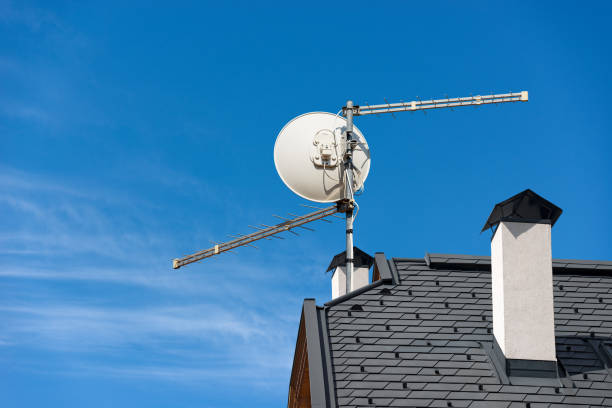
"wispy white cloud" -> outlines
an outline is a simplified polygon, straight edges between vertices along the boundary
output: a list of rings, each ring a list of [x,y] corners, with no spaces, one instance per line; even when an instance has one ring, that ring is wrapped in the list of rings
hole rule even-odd
[[[20,306],[0,305],[0,312],[3,316],[1,347],[33,348],[65,353],[98,354],[112,359],[130,353],[131,358],[120,364],[84,366],[93,374],[133,377],[153,377],[175,381],[204,379],[213,376],[218,380],[234,380],[249,377],[267,377],[267,382],[284,380],[278,373],[287,373],[291,363],[286,357],[293,343],[293,335],[287,335],[287,323],[251,310],[228,310],[212,303],[174,307],[126,308],[74,306]],[[134,350],[146,353],[146,358],[133,359]],[[151,367],[151,361],[157,361],[157,367]],[[77,371],[69,370],[65,373],[74,375]]]
[[[39,255],[30,258],[28,263],[12,263],[10,258],[5,258],[4,267],[0,269],[0,276],[21,277],[32,279],[81,280],[105,281],[175,290],[177,286],[183,291],[184,287],[170,283],[174,276],[170,268],[171,258],[178,255],[177,240],[167,234],[156,220],[156,206],[137,197],[131,197],[120,192],[94,190],[55,181],[8,168],[0,168],[0,209],[18,221],[15,225],[5,228],[0,227],[0,255]],[[277,279],[283,279],[282,271],[268,265],[262,265],[228,255],[208,261],[217,274],[236,276],[248,283],[266,276],[277,275]],[[210,187],[189,176],[175,175],[179,182],[195,186],[194,191],[210,191]],[[108,260],[113,266],[99,266],[99,262],[83,262],[87,255],[94,255]],[[295,260],[291,263],[301,262],[306,273],[312,269],[307,259]],[[80,255],[79,264],[65,263],[64,258]],[[203,236],[202,226],[198,225],[198,236]],[[285,263],[281,260],[275,264],[278,269]],[[214,192],[208,192],[211,197],[221,195]],[[202,245],[208,245],[207,241],[203,238]],[[55,259],[61,264],[49,263]]]
[[[205,379],[212,381],[232,381],[249,378],[251,384],[263,387],[285,384],[290,367],[300,301],[286,284],[296,278],[284,273],[280,262],[276,267],[230,256],[212,261],[205,274],[172,272],[167,252],[175,247],[171,237],[154,231],[155,206],[138,197],[77,186],[5,167],[0,173],[0,209],[11,215],[13,225],[0,227],[0,289],[4,294],[0,299],[0,354],[9,349],[33,350],[85,356],[79,364],[56,367],[52,372],[75,376],[85,372],[91,375],[157,379],[161,381],[195,382]],[[20,366],[30,370],[49,370],[42,361],[27,361]],[[177,178],[203,192],[211,187],[198,186],[196,178]],[[89,357],[105,363],[88,364]],[[79,288],[86,288],[87,292],[80,295]],[[91,292],[99,284],[100,292]]]
[[[47,282],[61,284],[79,283],[88,284],[110,284],[134,287],[136,291],[146,289],[169,296],[203,296],[228,302],[232,301],[243,304],[258,304],[260,299],[257,287],[267,286],[267,282],[273,282],[281,285],[285,282],[291,282],[291,278],[281,266],[275,268],[271,267],[266,268],[243,261],[237,260],[233,262],[220,263],[209,268],[204,274],[200,272],[196,273],[178,272],[171,270],[169,261],[162,264],[168,266],[132,267],[123,266],[111,267],[90,266],[82,267],[73,267],[69,265],[62,267],[36,266],[11,264],[0,266],[0,279],[28,282]],[[271,297],[266,300],[266,304],[277,306],[284,304],[299,306],[300,299],[286,287],[268,287],[265,292]]]
[[[60,28],[62,25],[56,16],[52,13],[43,9],[32,7],[25,7],[22,5],[17,6],[14,2],[7,0],[0,1],[0,21],[6,24],[21,24],[27,26],[30,30],[37,31],[46,26],[50,26]]]
[[[16,101],[5,101],[0,103],[0,109],[3,115],[13,118],[36,122],[49,123],[53,115],[43,108],[31,105],[24,104]]]
[[[63,199],[68,202],[75,200],[88,200],[97,203],[98,207],[104,204],[125,205],[133,204],[140,206],[146,203],[130,192],[123,192],[116,190],[111,190],[101,185],[95,185],[87,184],[73,180],[62,180],[37,173],[28,172],[12,167],[0,165],[0,192],[17,194],[28,197],[39,197],[44,194],[54,194],[56,199]]]
[[[271,321],[250,310],[238,311],[229,311],[216,305],[208,304],[195,304],[195,305],[171,307],[135,307],[129,308],[58,305],[45,305],[45,307],[0,305],[0,309],[3,313],[5,326],[12,319],[12,323],[2,331],[9,342],[21,341],[50,348],[57,348],[67,351],[77,351],[90,350],[94,347],[105,348],[137,343],[150,345],[157,342],[163,343],[164,339],[179,338],[183,341],[204,340],[215,342],[227,337],[239,338],[243,341],[250,340],[259,341],[277,337],[277,333],[269,331]]]
[[[20,130],[25,126],[29,130],[44,129],[45,133],[60,137],[68,132],[59,132],[78,124],[87,123],[97,125],[104,122],[98,110],[91,107],[91,98],[84,97],[83,86],[86,80],[80,80],[73,75],[66,76],[67,63],[79,66],[76,72],[82,72],[83,62],[92,46],[89,40],[76,30],[56,13],[43,5],[36,6],[8,0],[0,0],[0,22],[6,44],[20,44],[0,58],[0,75],[3,80],[0,96],[0,116],[3,120],[3,137],[32,137],[32,135],[25,136]]]
[[[238,386],[243,390],[253,389],[268,390],[276,394],[283,395],[288,386],[288,376],[269,375],[279,371],[279,366],[271,366],[265,369],[259,366],[247,365],[243,361],[238,365],[224,360],[224,364],[213,367],[187,367],[168,364],[131,366],[127,365],[120,366],[116,365],[112,366],[104,363],[73,365],[69,370],[57,371],[52,375],[77,376],[107,377],[112,379],[131,380],[144,380],[150,384],[152,379],[165,383],[178,383],[183,386],[192,386],[201,389],[205,383],[209,385],[221,383],[228,384],[232,387]],[[36,367],[32,367],[32,371],[36,371]],[[46,374],[42,370],[39,374]]]
[[[102,194],[98,192],[74,188],[35,177],[10,169],[3,169],[0,178],[0,206],[5,214],[11,214],[20,222],[9,229],[0,230],[0,254],[38,254],[42,255],[93,254],[120,259],[127,259],[136,251],[144,252],[146,247],[152,255],[155,245],[161,245],[161,238],[145,227],[149,224],[140,216],[141,212],[133,211],[138,206],[141,210],[145,207],[142,202],[132,201],[117,194]],[[128,217],[116,217],[127,210],[131,213]]]

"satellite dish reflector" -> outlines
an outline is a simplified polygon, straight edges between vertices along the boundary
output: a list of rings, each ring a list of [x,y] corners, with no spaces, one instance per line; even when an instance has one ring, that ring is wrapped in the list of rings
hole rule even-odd
[[[317,202],[336,202],[345,197],[344,191],[345,186],[342,162],[346,146],[346,121],[343,117],[325,112],[314,112],[304,114],[295,118],[285,125],[277,137],[274,149],[274,160],[277,172],[285,184],[296,194],[306,199]],[[365,181],[369,172],[370,164],[370,155],[367,143],[362,133],[354,126],[353,131],[353,138],[357,143],[354,148],[353,157],[354,191],[360,189]]]

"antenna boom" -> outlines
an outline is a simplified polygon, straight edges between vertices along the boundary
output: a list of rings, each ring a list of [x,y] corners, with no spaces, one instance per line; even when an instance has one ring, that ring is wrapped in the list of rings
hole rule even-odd
[[[282,232],[290,231],[294,228],[300,227],[305,224],[333,215],[338,212],[343,211],[343,207],[340,203],[302,216],[299,216],[276,225],[262,228],[255,232],[248,234],[227,242],[217,244],[212,247],[178,259],[173,259],[173,268],[177,269],[181,267],[224,252],[229,251],[238,247],[248,245],[255,241],[269,237]]]
[[[415,101],[387,104],[356,106],[350,108],[345,106],[342,110],[344,116],[347,116],[347,110],[352,110],[353,116],[361,116],[373,114],[391,113],[395,112],[423,110],[469,106],[474,106],[488,104],[493,104],[513,102],[528,102],[528,91],[512,93],[470,96],[470,97],[451,98],[432,100]]]

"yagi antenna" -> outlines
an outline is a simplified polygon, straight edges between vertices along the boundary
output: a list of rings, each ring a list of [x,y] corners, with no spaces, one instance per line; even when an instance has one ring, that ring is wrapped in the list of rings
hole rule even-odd
[[[243,246],[253,246],[252,242],[270,237],[277,238],[282,238],[275,235],[284,232],[293,232],[291,229],[301,227],[305,224],[318,220],[336,213],[341,209],[339,205],[334,205],[305,215],[294,218],[273,226],[266,226],[265,228],[255,227],[258,231],[244,235],[240,234],[234,239],[230,241],[215,244],[214,246],[187,256],[173,260],[173,268],[177,269],[181,267],[219,254]]]
[[[248,226],[257,231],[246,235],[239,235],[233,240],[217,244],[212,247],[173,261],[173,268],[177,268],[246,245],[252,246],[253,242],[261,239],[282,238],[276,234],[298,228],[313,230],[303,225],[318,220],[328,221],[326,217],[338,217],[336,213],[341,212],[345,214],[346,252],[346,293],[350,292],[353,267],[353,211],[357,204],[354,198],[355,192],[362,189],[370,169],[370,154],[368,145],[362,133],[354,125],[354,117],[359,116],[411,111],[449,108],[528,101],[528,91],[514,93],[496,94],[432,100],[418,100],[407,102],[381,104],[360,106],[349,100],[339,113],[315,112],[298,116],[286,124],[277,137],[274,148],[274,162],[280,178],[294,193],[308,200],[321,203],[335,203],[335,205],[324,208],[308,206],[317,210],[306,215],[289,218],[274,216],[285,220],[277,225]]]
[[[522,92],[486,95],[480,95],[457,98],[451,98],[432,100],[421,100],[418,96],[416,101],[395,103],[391,104],[387,103],[378,105],[356,106],[353,107],[353,116],[360,116],[372,114],[377,114],[398,112],[447,108],[470,106],[475,106],[489,104],[495,104],[513,102],[524,102],[528,101],[528,91],[522,91]],[[342,108],[345,116],[348,105]]]

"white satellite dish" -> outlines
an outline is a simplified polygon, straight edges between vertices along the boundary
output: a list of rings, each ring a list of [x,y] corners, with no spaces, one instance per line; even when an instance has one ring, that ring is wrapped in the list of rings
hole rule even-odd
[[[346,197],[344,191],[345,187],[343,165],[343,156],[346,150],[346,118],[326,112],[313,112],[301,115],[293,119],[283,127],[276,139],[274,150],[274,160],[277,171],[281,179],[295,194],[312,201],[324,203],[329,202],[336,202]],[[354,179],[353,185],[354,191],[360,190],[368,175],[370,167],[370,155],[367,143],[362,133],[354,126],[353,131],[353,138],[357,143],[354,149],[352,158]]]

